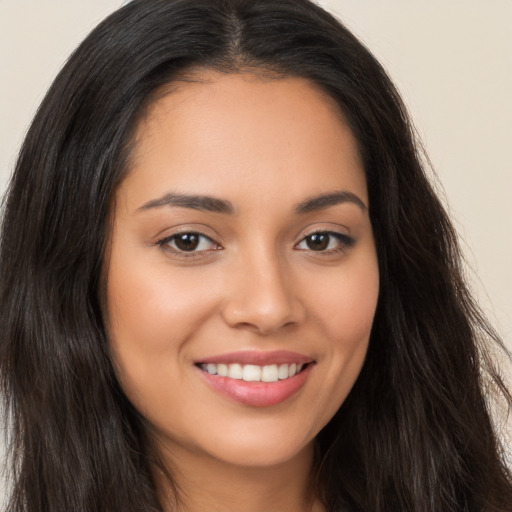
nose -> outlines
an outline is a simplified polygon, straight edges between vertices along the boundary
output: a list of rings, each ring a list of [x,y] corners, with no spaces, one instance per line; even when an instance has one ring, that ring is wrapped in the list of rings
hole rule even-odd
[[[229,292],[224,304],[222,314],[225,322],[231,327],[248,329],[263,334],[271,334],[286,326],[300,323],[305,315],[305,310],[297,289],[297,284],[290,274],[276,256],[260,253],[260,257],[243,258],[228,278],[231,284],[228,288]]]

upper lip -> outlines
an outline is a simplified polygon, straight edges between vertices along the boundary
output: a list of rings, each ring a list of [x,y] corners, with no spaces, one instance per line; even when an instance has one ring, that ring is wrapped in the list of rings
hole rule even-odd
[[[313,362],[313,358],[299,353],[282,350],[277,351],[240,351],[216,355],[202,359],[197,361],[197,364],[233,364],[238,363],[243,365],[248,364],[262,366],[276,364],[305,364]]]

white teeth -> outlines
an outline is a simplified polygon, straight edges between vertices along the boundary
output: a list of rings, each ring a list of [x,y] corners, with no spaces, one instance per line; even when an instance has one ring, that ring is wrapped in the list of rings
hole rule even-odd
[[[218,364],[217,367],[217,374],[220,376],[227,376],[228,374],[228,366],[224,364]]]
[[[282,364],[278,366],[277,364],[262,366],[255,365],[227,364],[217,364],[209,363],[200,365],[202,369],[210,374],[238,380],[243,380],[249,382],[275,382],[292,377],[301,371],[305,364]]]
[[[289,377],[289,367],[287,364],[283,364],[279,366],[278,373],[278,378],[281,380],[285,379]]]
[[[243,375],[242,377],[244,381],[253,382],[261,381],[262,370],[261,367],[254,365],[245,365],[243,368]]]
[[[277,365],[270,365],[268,366],[264,366],[262,371],[261,380],[264,382],[274,382],[278,381],[278,369]]]
[[[228,370],[227,377],[234,379],[240,380],[243,378],[243,374],[242,367],[240,364],[230,364],[232,365],[228,365]]]

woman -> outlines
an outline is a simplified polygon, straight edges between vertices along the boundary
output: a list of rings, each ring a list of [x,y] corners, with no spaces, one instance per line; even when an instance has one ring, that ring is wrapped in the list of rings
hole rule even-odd
[[[512,483],[489,412],[491,391],[510,405],[511,398],[487,354],[484,342],[503,347],[472,301],[463,282],[455,234],[423,171],[408,120],[397,92],[378,63],[352,35],[326,12],[307,0],[134,0],[100,24],[74,53],[46,96],[23,145],[5,207],[0,257],[1,375],[13,433],[11,448],[14,484],[9,511],[231,510],[394,511],[512,510]]]

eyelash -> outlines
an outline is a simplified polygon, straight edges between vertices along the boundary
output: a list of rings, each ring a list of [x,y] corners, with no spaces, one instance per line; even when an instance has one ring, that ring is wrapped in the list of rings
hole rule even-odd
[[[209,237],[200,233],[191,231],[178,233],[164,238],[156,242],[156,245],[167,251],[184,258],[196,258],[212,251],[220,250],[220,246]],[[318,230],[311,233],[302,238],[295,248],[297,248],[308,240],[315,236],[329,236],[328,246],[330,245],[333,237],[338,241],[339,247],[323,250],[316,251],[310,248],[301,249],[323,255],[330,255],[344,252],[354,246],[356,240],[345,234],[333,231]],[[207,241],[217,247],[213,249],[194,250],[188,251],[173,247],[170,244],[176,241],[179,236],[194,236],[199,238],[199,246],[202,242]]]

